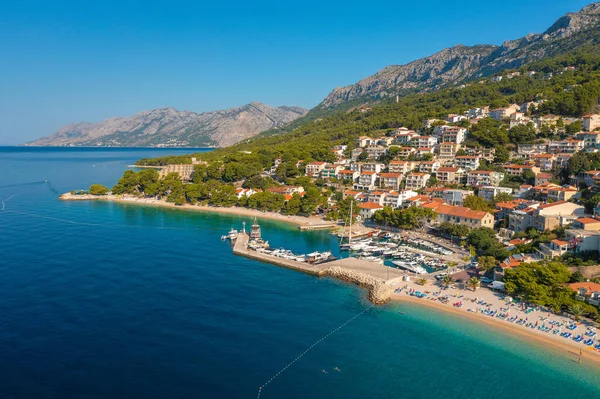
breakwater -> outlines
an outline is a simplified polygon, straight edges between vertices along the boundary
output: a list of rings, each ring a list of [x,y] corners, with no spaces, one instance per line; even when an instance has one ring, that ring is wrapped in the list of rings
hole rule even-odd
[[[340,259],[315,265],[307,262],[299,262],[248,249],[249,235],[240,233],[233,247],[233,254],[283,267],[317,276],[327,276],[353,283],[368,289],[370,301],[376,304],[382,304],[389,301],[393,292],[392,280],[396,280],[406,274],[402,271],[375,263],[353,258]]]

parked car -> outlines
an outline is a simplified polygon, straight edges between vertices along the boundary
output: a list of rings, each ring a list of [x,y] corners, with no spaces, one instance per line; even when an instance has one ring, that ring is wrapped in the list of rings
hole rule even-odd
[[[481,283],[485,284],[489,284],[493,282],[493,280],[487,277],[483,277],[480,279]]]

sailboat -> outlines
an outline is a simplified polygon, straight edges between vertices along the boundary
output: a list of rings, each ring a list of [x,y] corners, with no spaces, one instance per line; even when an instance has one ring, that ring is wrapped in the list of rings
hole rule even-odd
[[[351,250],[352,248],[351,239],[352,241],[352,232],[351,227],[352,223],[353,211],[353,201],[351,201],[350,211],[349,222],[349,228],[348,243],[344,244],[340,244],[340,250]],[[343,235],[342,238],[343,240]]]

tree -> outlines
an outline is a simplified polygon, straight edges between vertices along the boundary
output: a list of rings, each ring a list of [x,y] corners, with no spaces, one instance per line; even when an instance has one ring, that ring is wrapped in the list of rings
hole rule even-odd
[[[542,306],[551,306],[555,309],[568,306],[572,303],[573,291],[565,285],[570,280],[570,273],[567,268],[563,263],[554,261],[524,264],[514,269],[507,269],[504,276],[505,288],[510,295],[517,296],[529,302]]]
[[[514,200],[514,198],[512,194],[506,193],[500,193],[495,196],[494,196],[493,200],[494,204],[496,204],[502,202],[509,202]]]
[[[288,215],[296,215],[300,212],[302,203],[301,201],[301,197],[296,193],[294,193],[291,199],[286,202],[283,209],[283,214]]]
[[[536,137],[536,132],[534,127],[532,123],[529,123],[525,125],[518,125],[510,129],[509,134],[509,138],[511,142],[517,145],[520,144],[531,143],[535,141]]]
[[[364,151],[360,153],[357,159],[360,162],[367,160],[369,157],[368,153],[365,151]]]
[[[473,210],[485,211],[487,212],[491,211],[490,205],[482,198],[474,195],[470,195],[463,199],[463,206]]]
[[[522,176],[524,182],[531,185],[535,184],[535,180],[536,176],[534,172],[530,169],[527,169],[523,171]]]
[[[578,152],[572,156],[569,160],[567,164],[567,168],[568,175],[577,175],[578,173],[587,171],[591,169],[590,161],[584,152]]]
[[[321,192],[316,187],[311,187],[307,189],[305,194],[301,201],[301,209],[302,213],[310,215],[314,213],[316,208],[322,201],[322,197]]]
[[[372,219],[376,224],[385,225],[406,229],[413,229],[422,227],[425,222],[435,219],[436,214],[431,209],[414,207],[410,207],[406,209],[393,209],[390,207],[384,207],[384,209],[376,212],[375,213]]]
[[[585,308],[582,304],[576,303],[573,304],[569,306],[569,311],[574,317],[575,321],[579,321],[581,316],[584,314]]]
[[[486,272],[492,269],[497,265],[497,261],[495,257],[491,256],[479,256],[477,260],[478,260],[478,265],[479,269],[484,271],[485,272]]]
[[[572,135],[578,133],[582,130],[581,121],[577,120],[577,121],[571,123],[565,127],[565,132],[568,134]]]
[[[422,286],[426,285],[428,281],[427,279],[422,277],[422,278],[417,279],[416,282],[418,284]]]
[[[491,256],[497,259],[502,260],[508,256],[508,252],[500,242],[496,239],[496,233],[493,229],[486,227],[482,227],[480,228],[472,229],[467,238],[467,244],[475,246],[478,256]]]
[[[445,274],[447,275],[444,275],[441,281],[443,286],[443,287],[447,289],[454,281],[451,275],[449,274]]]
[[[109,193],[109,189],[106,187],[102,185],[98,184],[92,184],[89,190],[90,194],[95,195],[105,195]]]
[[[474,292],[480,285],[480,281],[477,277],[473,277],[468,280],[467,284]]]

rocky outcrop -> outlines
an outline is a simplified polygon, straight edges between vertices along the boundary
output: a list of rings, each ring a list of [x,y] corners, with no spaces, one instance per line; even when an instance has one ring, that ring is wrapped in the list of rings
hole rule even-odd
[[[331,277],[357,284],[368,289],[369,291],[369,300],[375,304],[382,304],[389,301],[393,292],[393,287],[387,283],[382,279],[364,274],[359,272],[343,268],[338,266],[335,266],[328,269],[326,269],[324,274]]]
[[[375,74],[351,85],[334,89],[320,104],[319,108],[330,108],[352,100],[361,100],[368,101],[410,92],[427,91],[459,83],[466,80],[491,75],[505,69],[516,68],[531,62],[588,44],[597,44],[599,40],[600,16],[600,3],[593,3],[574,13],[569,13],[559,19],[542,34],[531,34],[519,39],[506,41],[501,46],[489,45],[464,46],[460,45],[445,49],[431,56],[420,59],[404,65],[395,65],[386,67]]]
[[[172,108],[164,108],[141,112],[133,116],[113,118],[94,124],[85,122],[67,125],[50,136],[28,143],[28,145],[43,146],[188,146],[201,147],[225,147],[251,137],[263,131],[284,125],[307,113],[305,109],[298,107],[272,107],[256,101],[241,107],[204,113],[196,113],[188,111],[179,111]]]

